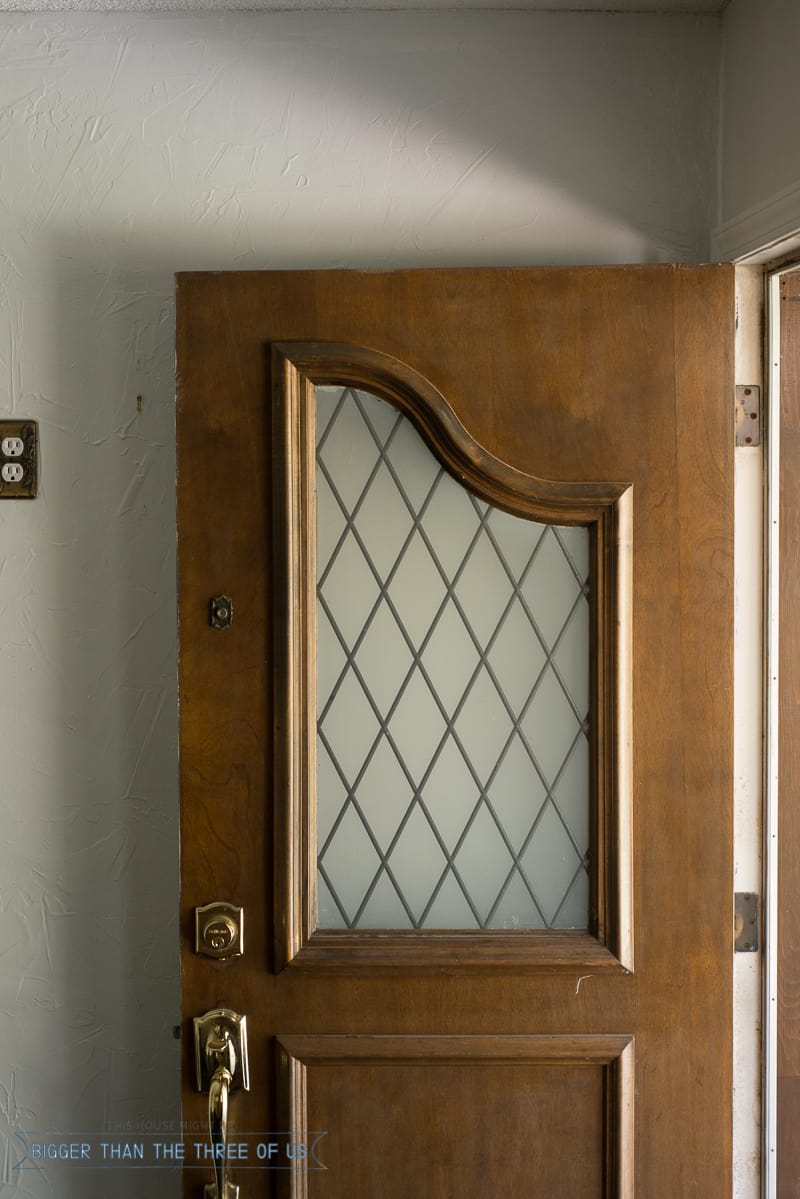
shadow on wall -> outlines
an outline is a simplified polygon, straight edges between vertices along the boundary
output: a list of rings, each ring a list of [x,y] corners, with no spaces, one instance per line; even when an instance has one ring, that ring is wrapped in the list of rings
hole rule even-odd
[[[8,1145],[2,1182],[25,1199],[121,1196],[165,1196],[180,1185],[160,1172],[16,1173],[12,1129],[130,1136],[178,1122],[177,822],[173,277],[176,270],[323,266],[371,267],[632,261],[704,257],[713,195],[718,23],[714,19],[493,14],[305,14],[216,17],[70,15],[0,19],[0,63],[13,56],[13,82],[0,110],[8,172],[0,178],[0,207],[7,223],[0,260],[0,352],[7,369],[0,408],[41,421],[41,498],[2,514],[3,602],[7,620],[5,726],[20,753],[4,811],[10,836],[0,921],[0,949],[17,958],[0,991],[0,1120]]]
[[[145,266],[187,268],[524,264],[701,260],[706,258],[715,199],[720,23],[713,17],[467,13],[297,13],[196,18],[166,14],[115,21],[101,32],[88,26],[88,54],[99,94],[83,97],[72,123],[73,170],[84,161],[94,168],[80,199],[80,219],[61,228],[84,248],[86,235],[138,270]],[[59,46],[60,65],[74,57],[86,70],[87,31],[86,21],[68,22]]]
[[[47,614],[31,616],[32,635],[48,645],[52,763],[41,798],[48,886],[43,913],[55,1004],[47,1013],[25,1012],[33,1038],[20,1065],[26,1076],[38,1067],[48,1082],[39,1107],[49,1129],[69,1139],[86,1132],[112,1142],[179,1127],[179,1047],[172,1030],[179,1019],[177,944],[177,766],[173,322],[169,280],[115,269],[89,253],[76,261],[56,254],[46,324],[55,335],[49,350],[57,387],[37,404],[42,452],[40,535],[47,558],[47,591],[35,601]],[[138,1195],[155,1198],[170,1193],[164,1173],[116,1169],[46,1176],[53,1189],[27,1175],[21,1194],[76,1196]]]

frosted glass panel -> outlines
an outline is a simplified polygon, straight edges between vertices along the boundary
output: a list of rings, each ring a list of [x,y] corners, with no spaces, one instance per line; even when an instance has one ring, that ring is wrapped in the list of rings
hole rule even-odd
[[[318,926],[324,928],[445,929],[586,928],[588,924],[589,778],[589,542],[586,528],[542,525],[510,515],[475,498],[444,471],[406,418],[373,396],[346,388],[317,388],[317,534]]]

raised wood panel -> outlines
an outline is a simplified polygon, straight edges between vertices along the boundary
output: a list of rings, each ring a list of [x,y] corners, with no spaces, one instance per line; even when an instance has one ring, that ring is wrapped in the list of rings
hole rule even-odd
[[[285,1125],[316,1147],[316,1156],[326,1170],[300,1168],[283,1176],[281,1193],[288,1199],[345,1198],[357,1193],[404,1199],[411,1195],[443,1199],[483,1199],[489,1189],[496,1195],[562,1194],[579,1199],[630,1199],[633,1193],[633,1045],[631,1037],[482,1037],[412,1036],[330,1037],[278,1037],[279,1092]]]

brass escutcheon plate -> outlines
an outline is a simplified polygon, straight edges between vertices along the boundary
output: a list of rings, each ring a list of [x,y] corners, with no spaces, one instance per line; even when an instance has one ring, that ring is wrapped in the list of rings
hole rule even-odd
[[[195,952],[219,960],[243,955],[243,908],[223,901],[216,901],[205,905],[195,908]]]

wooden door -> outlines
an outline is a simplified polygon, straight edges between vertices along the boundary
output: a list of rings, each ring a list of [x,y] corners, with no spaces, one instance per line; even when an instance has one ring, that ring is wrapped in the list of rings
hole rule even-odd
[[[471,1199],[489,1194],[567,1199],[727,1199],[731,1191],[732,716],[732,267],[625,268],[191,274],[178,280],[178,387],[184,1116],[194,1130],[206,1120],[206,1098],[195,1093],[191,1018],[220,1006],[248,1016],[251,1090],[231,1095],[229,1138],[246,1146],[230,1171],[243,1199],[271,1194],[356,1199]],[[330,921],[321,897],[330,879],[317,864],[317,768],[316,631],[325,605],[316,599],[314,421],[323,384],[365,393],[408,425],[484,522],[513,519],[549,529],[550,540],[584,537],[586,561],[587,718],[583,725],[587,803],[585,852],[576,841],[585,915],[516,921],[514,905],[496,919],[441,923]],[[217,961],[194,952],[195,908],[220,899],[244,907],[246,924],[243,956]],[[488,821],[491,788],[478,798],[477,879],[504,827]],[[471,725],[454,721],[467,757],[495,718],[476,704]],[[233,600],[232,626],[212,628],[208,602],[217,595]],[[186,1170],[186,1194],[201,1194],[209,1167]],[[469,593],[480,597],[494,585],[481,567]],[[411,673],[427,661],[408,638]],[[447,882],[461,862],[444,848]],[[545,808],[558,786],[544,769]],[[513,882],[539,887],[516,863]],[[359,718],[356,705],[345,713],[350,735]],[[377,870],[384,881],[393,860],[387,851]],[[538,853],[545,874],[558,850]],[[331,889],[348,887],[346,864]]]

